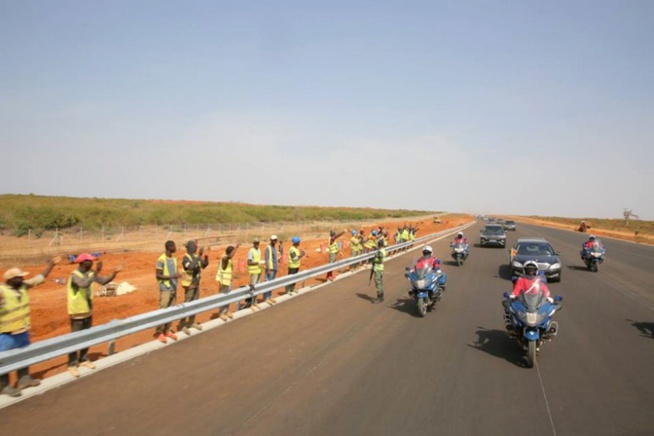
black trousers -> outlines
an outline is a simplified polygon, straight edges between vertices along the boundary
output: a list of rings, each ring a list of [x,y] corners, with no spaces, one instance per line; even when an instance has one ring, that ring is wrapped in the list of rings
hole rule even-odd
[[[88,347],[79,351],[76,351],[69,354],[68,366],[75,366],[88,360],[87,356],[88,354]],[[82,319],[71,319],[71,331],[74,332],[83,330],[91,328],[92,324],[92,316]]]

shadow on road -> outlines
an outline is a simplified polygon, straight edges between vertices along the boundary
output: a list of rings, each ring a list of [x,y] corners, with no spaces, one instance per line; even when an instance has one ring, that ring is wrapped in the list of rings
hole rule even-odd
[[[588,271],[587,267],[585,266],[571,265],[567,265],[568,269],[578,271]]]
[[[625,321],[631,322],[633,326],[637,328],[641,332],[641,336],[650,338],[654,339],[654,322],[639,322],[628,319]]]
[[[498,276],[503,279],[507,280],[511,280],[512,277],[511,272],[511,268],[508,264],[503,264],[498,267]]]
[[[477,335],[477,340],[473,343],[467,346],[483,351],[496,357],[504,359],[520,367],[526,367],[524,353],[520,350],[516,340],[509,338],[505,331],[501,330],[491,330],[478,326]]]
[[[362,299],[370,302],[374,301],[376,298],[376,296],[373,297],[373,296],[367,294],[361,293],[356,293],[357,296]]]
[[[457,265],[456,261],[451,260],[447,260],[443,262],[444,265],[457,267]]]
[[[416,304],[413,298],[407,298],[403,298],[397,299],[395,303],[393,303],[390,307],[401,312],[409,314],[416,318],[420,317],[417,309]]]

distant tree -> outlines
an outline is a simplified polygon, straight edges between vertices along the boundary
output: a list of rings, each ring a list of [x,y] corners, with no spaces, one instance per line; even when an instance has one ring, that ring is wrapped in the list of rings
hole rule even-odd
[[[625,221],[625,226],[628,226],[630,218],[631,219],[639,219],[639,216],[635,214],[633,214],[633,210],[627,209],[628,208],[623,208],[623,214]]]

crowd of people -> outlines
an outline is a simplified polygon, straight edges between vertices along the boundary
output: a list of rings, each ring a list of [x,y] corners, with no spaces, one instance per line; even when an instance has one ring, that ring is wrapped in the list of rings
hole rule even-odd
[[[0,284],[0,352],[30,345],[30,307],[28,290],[43,283],[61,257],[51,259],[41,273],[29,279],[24,278],[29,274],[19,268],[11,268],[3,274],[4,282]],[[178,285],[183,291],[184,303],[199,299],[202,273],[209,265],[208,252],[193,239],[185,243],[186,253],[178,263],[176,242],[169,240],[164,243],[164,251],[155,261],[155,275],[158,286],[159,308],[164,309],[176,305]],[[93,324],[93,284],[106,285],[114,280],[121,270],[121,266],[114,268],[108,275],[101,275],[104,263],[98,259],[97,253],[82,253],[68,259],[77,265],[66,281],[67,304],[71,333],[91,328]],[[260,282],[274,280],[279,272],[284,258],[287,265],[287,275],[298,274],[306,253],[300,246],[302,241],[299,236],[293,236],[285,259],[282,245],[276,235],[272,235],[262,254],[260,247],[260,239],[255,238],[247,254],[248,283],[252,292]],[[389,231],[381,226],[367,234],[364,230],[351,230],[349,244],[351,258],[377,250],[376,256],[371,261],[371,278],[374,274],[377,293],[376,304],[383,301],[383,280],[384,262],[387,256],[385,247],[390,244]],[[215,278],[219,293],[227,294],[233,290],[235,271],[233,259],[241,244],[227,246],[220,260]],[[179,320],[176,330],[171,322],[157,326],[155,333],[156,339],[165,344],[169,340],[177,340],[177,333],[191,334],[191,329],[202,330],[202,325],[196,321],[195,314]],[[20,396],[23,389],[39,385],[40,381],[30,376],[28,367],[17,370],[17,381],[15,387],[10,383],[10,374],[0,375],[0,393],[15,397]],[[95,364],[89,359],[88,348],[69,353],[67,369],[74,378],[80,377],[79,366],[95,370]],[[338,240],[349,231],[331,231],[326,246],[329,263],[334,263],[345,254],[344,244]],[[277,302],[270,291],[263,293],[261,302],[254,296],[237,303],[236,310],[247,308],[255,310],[265,303],[273,305]],[[413,241],[418,228],[404,225],[393,234],[394,244]],[[228,321],[234,317],[227,305],[220,308],[218,315],[223,321]],[[284,291],[290,295],[296,293],[296,283],[286,285]],[[326,281],[334,280],[334,270],[327,272]],[[357,270],[363,262],[352,267]]]

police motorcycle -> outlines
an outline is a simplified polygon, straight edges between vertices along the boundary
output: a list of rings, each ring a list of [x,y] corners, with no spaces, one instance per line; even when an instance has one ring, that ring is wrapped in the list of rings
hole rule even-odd
[[[586,265],[587,269],[593,272],[598,272],[599,265],[604,262],[604,255],[606,251],[602,245],[601,240],[595,239],[591,246],[591,247],[582,249],[581,254],[582,259]]]
[[[406,267],[406,271],[405,276],[411,284],[411,289],[408,293],[416,301],[418,312],[421,317],[425,316],[427,312],[432,310],[437,302],[441,299],[442,295],[445,291],[447,278],[440,268],[434,269],[429,263],[416,261],[413,269]]]
[[[512,293],[504,292],[505,306],[508,310],[503,317],[509,337],[515,338],[527,353],[526,359],[528,367],[533,367],[536,363],[536,356],[543,344],[552,340],[556,337],[559,329],[557,321],[552,321],[553,315],[561,309],[563,297],[557,295],[553,300],[546,298],[541,286],[547,279],[539,274],[537,279],[529,290],[523,293],[517,298],[512,298]]]
[[[467,243],[451,243],[450,246],[452,249],[451,256],[456,262],[457,266],[461,266],[468,256],[469,252],[469,247]]]

